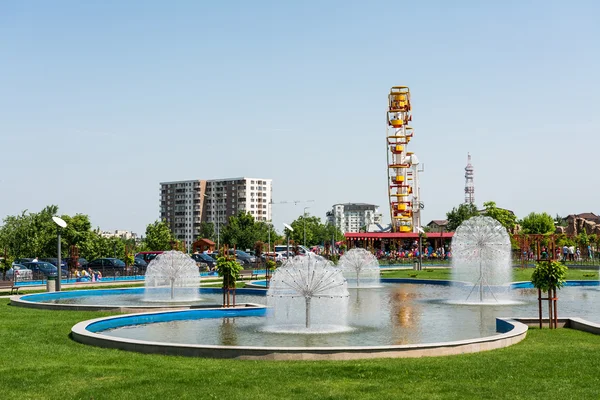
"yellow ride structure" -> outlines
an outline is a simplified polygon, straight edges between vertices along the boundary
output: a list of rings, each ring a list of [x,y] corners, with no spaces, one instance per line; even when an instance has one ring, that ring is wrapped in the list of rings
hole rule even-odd
[[[409,88],[405,86],[393,86],[390,91],[388,98],[387,125],[386,130],[388,174],[388,187],[392,232],[414,232],[416,228],[413,213],[416,197],[418,193],[418,187],[415,182],[418,171],[415,167],[418,163],[413,153],[407,151],[407,146],[413,137],[413,129],[407,125],[412,121],[410,94]],[[416,204],[418,213],[418,204]]]

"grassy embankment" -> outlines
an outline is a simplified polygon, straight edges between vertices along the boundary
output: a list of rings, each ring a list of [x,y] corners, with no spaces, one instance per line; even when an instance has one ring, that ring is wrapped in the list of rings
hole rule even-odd
[[[382,271],[381,278],[406,278],[429,279],[452,280],[452,269],[446,268],[426,269],[426,268],[420,271],[415,271],[411,269]],[[567,273],[567,280],[599,280],[598,270],[593,270],[569,269]],[[523,269],[519,268],[513,268],[513,282],[522,281],[530,281],[534,269],[532,268]]]
[[[571,398],[575,399],[597,398],[600,379],[600,337],[571,330],[531,330],[526,340],[509,348],[476,354],[422,359],[385,359],[362,361],[311,362],[288,362],[217,360],[141,354],[117,350],[97,348],[76,343],[69,338],[70,328],[78,321],[106,315],[110,313],[35,310],[8,306],[4,299],[0,304],[0,340],[2,351],[0,366],[0,392],[3,400],[22,399],[197,399],[211,398],[226,399],[373,399],[392,398],[437,399]]]

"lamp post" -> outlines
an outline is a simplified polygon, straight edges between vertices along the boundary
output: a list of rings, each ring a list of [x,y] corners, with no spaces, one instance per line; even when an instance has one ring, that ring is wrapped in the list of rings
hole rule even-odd
[[[285,229],[287,229],[287,244],[286,259],[289,259],[289,247],[290,237],[290,233],[294,231],[292,227],[289,225],[285,223],[283,223]]]
[[[419,233],[419,265],[418,270],[422,270],[422,237],[424,233],[424,230],[419,226],[418,225],[417,229]]]
[[[61,228],[66,228],[67,224],[64,220],[59,217],[54,216],[52,219],[57,226],[57,269],[58,275],[57,277],[55,291],[61,291],[61,279],[62,275],[61,260]]]
[[[303,216],[303,221],[304,239],[304,247],[306,247],[306,210],[311,207],[304,207]]]
[[[211,197],[210,195],[211,203],[212,213],[215,218],[215,224],[217,236],[217,252],[219,252],[220,248],[220,242],[219,221],[219,217],[215,215],[215,200],[214,195],[211,191]],[[210,197],[205,194],[202,195],[205,197]]]

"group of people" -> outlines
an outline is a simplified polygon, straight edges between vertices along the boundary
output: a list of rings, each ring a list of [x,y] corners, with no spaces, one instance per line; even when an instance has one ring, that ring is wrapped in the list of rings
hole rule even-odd
[[[95,271],[90,268],[86,269],[82,269],[80,272],[78,269],[75,272],[76,283],[77,282],[94,282],[101,281],[102,279],[102,275],[100,271]]]
[[[378,250],[375,255],[379,259],[383,259],[394,260],[416,258],[420,256],[418,245],[416,242],[412,247],[404,248],[397,251],[395,250],[390,251]],[[450,248],[438,247],[440,248],[434,249],[432,245],[427,245],[423,250],[423,257],[428,259],[447,260],[451,258],[451,253]]]
[[[572,245],[568,246],[565,244],[562,249],[563,257],[563,261],[572,261],[581,260],[581,252],[579,247],[575,248],[576,247]]]

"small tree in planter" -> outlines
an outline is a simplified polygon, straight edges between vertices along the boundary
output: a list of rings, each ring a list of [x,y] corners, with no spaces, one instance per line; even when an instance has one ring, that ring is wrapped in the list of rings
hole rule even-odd
[[[265,276],[267,288],[269,285],[270,279],[272,272],[277,266],[277,265],[276,261],[269,259],[267,259],[265,263]]]
[[[230,294],[233,289],[233,307],[235,307],[235,292],[236,282],[239,278],[239,274],[242,268],[242,266],[236,261],[234,257],[221,256],[217,258],[216,268],[219,276],[223,278],[223,307],[231,307],[230,298]]]
[[[549,328],[557,328],[557,300],[556,289],[560,289],[564,285],[567,271],[567,267],[558,261],[542,261],[537,264],[532,275],[532,283],[538,290],[539,318],[540,329],[542,326],[542,296],[542,292],[548,292],[549,316]]]

